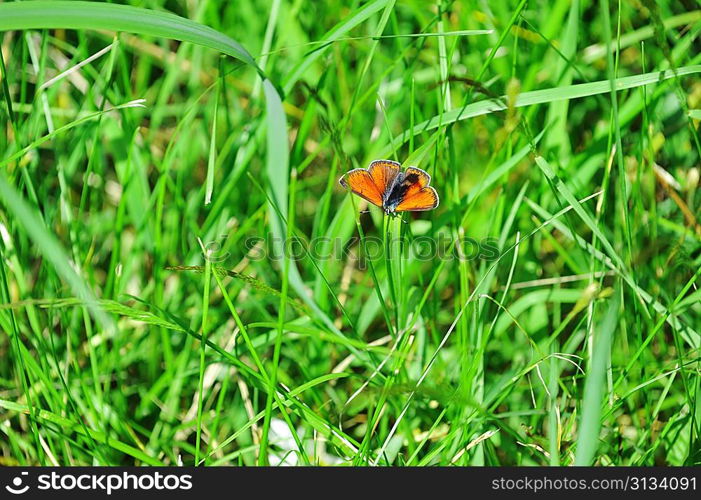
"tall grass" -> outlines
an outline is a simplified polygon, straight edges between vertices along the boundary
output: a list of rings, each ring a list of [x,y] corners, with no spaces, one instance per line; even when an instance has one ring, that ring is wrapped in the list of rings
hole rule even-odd
[[[149,8],[96,2],[8,2],[0,4],[2,95],[0,150],[0,432],[2,465],[254,464],[357,465],[699,465],[699,385],[701,230],[698,220],[701,13],[676,2],[600,3],[586,0],[485,2],[381,0],[347,3],[273,0],[266,2],[149,2]],[[435,211],[390,218],[337,186],[341,173],[385,157],[428,170],[442,202]]]

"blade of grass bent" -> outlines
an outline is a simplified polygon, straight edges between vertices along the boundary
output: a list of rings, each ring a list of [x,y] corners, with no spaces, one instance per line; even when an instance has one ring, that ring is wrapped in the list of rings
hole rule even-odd
[[[123,5],[82,1],[38,1],[4,3],[0,4],[0,31],[36,29],[69,29],[106,30],[139,34],[173,39],[197,44],[217,50],[242,61],[255,69],[260,75],[264,76],[254,59],[242,45],[224,34],[209,27],[170,13]]]
[[[433,117],[418,124],[396,137],[394,141],[382,150],[381,154],[386,155],[408,141],[410,137],[430,130],[463,120],[491,113],[497,111],[503,111],[507,107],[501,102],[506,102],[506,95],[497,100],[483,100],[463,106]],[[526,92],[519,95],[514,103],[514,107],[521,107],[579,98],[611,92],[611,83],[609,79],[600,81]],[[667,70],[614,79],[616,90],[623,90],[661,82],[675,77],[675,72],[670,70]],[[701,72],[701,64],[677,68],[676,76],[682,76]]]

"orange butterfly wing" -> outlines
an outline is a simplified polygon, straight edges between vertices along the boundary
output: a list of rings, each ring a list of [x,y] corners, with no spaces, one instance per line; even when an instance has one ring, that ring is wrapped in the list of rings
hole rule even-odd
[[[341,177],[340,184],[354,193],[381,208],[388,192],[401,171],[401,164],[388,160],[376,160],[371,163],[368,169],[359,168],[351,170]],[[421,169],[414,167],[408,167],[404,173],[402,184],[406,186],[402,200],[396,207],[394,211],[421,211],[430,210],[437,207],[439,203],[438,195],[434,188],[429,186],[430,180],[430,175]]]
[[[427,186],[430,182],[430,175],[426,172],[415,167],[409,167],[405,172],[405,182],[412,181],[408,187],[401,202],[396,206],[395,211],[424,211],[433,209],[437,207],[439,203],[439,199],[437,193],[433,187]]]
[[[369,165],[368,170],[375,184],[382,195],[386,194],[386,192],[392,185],[397,176],[401,170],[401,165],[396,162],[388,160],[375,160]]]
[[[431,178],[429,174],[423,170],[416,167],[408,167],[405,172],[405,178],[411,178],[414,174],[418,179],[416,183],[422,188],[429,185]]]
[[[405,197],[402,201],[395,209],[396,212],[405,211],[424,211],[431,210],[437,207],[439,203],[439,199],[437,193],[434,188],[429,186],[429,187],[422,188],[410,196]]]
[[[341,177],[340,184],[345,188],[349,189],[354,193],[377,206],[382,207],[383,201],[381,192],[370,173],[367,169],[359,168],[349,171]]]

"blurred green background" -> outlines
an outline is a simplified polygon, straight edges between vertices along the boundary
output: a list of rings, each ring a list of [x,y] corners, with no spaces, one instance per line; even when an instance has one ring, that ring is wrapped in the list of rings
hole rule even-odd
[[[0,460],[3,465],[278,465],[691,465],[700,463],[701,399],[699,352],[701,325],[699,187],[701,96],[699,41],[701,10],[693,1],[514,1],[384,0],[343,2],[290,0],[221,1],[148,0],[126,9],[102,2],[0,2],[2,62],[0,173]],[[442,202],[436,210],[390,219],[337,185],[342,174],[382,157],[428,170]],[[417,256],[416,245],[439,241],[442,247]]]

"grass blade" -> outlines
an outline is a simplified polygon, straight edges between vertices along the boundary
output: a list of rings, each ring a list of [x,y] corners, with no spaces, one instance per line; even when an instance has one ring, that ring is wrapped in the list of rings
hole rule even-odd
[[[599,441],[600,422],[602,404],[613,336],[619,318],[620,290],[616,290],[612,296],[605,316],[596,331],[593,359],[591,361],[586,380],[582,405],[582,414],[575,460],[575,465],[584,466],[592,465]]]
[[[240,60],[254,68],[262,74],[255,61],[245,48],[236,41],[218,31],[185,18],[170,13],[137,7],[116,4],[81,1],[39,1],[0,3],[0,31],[38,29],[108,30],[168,38],[197,44],[214,49]]]
[[[0,170],[0,198],[9,212],[11,212],[37,246],[39,251],[43,256],[54,268],[60,277],[65,280],[78,298],[85,301],[91,314],[105,330],[114,331],[116,327],[111,318],[97,305],[94,293],[84,280],[76,271],[76,267],[54,234],[47,228],[42,220],[8,181],[4,173]]]
[[[383,149],[383,154],[388,154],[409,140],[409,137],[440,127],[466,119],[487,114],[506,110],[506,95],[497,100],[484,100],[461,107],[431,118],[415,125],[413,129],[405,131],[394,139],[390,145]],[[514,103],[514,107],[522,107],[564,100],[576,99],[611,92],[611,80],[600,81],[526,92],[519,95]],[[701,72],[701,65],[678,67],[676,71],[668,70],[614,79],[615,89],[622,90],[658,83],[675,77],[693,74]]]

